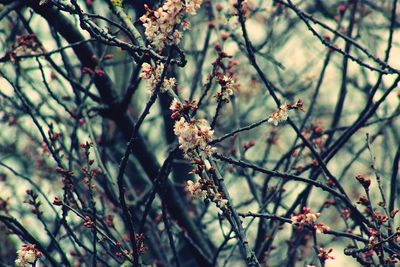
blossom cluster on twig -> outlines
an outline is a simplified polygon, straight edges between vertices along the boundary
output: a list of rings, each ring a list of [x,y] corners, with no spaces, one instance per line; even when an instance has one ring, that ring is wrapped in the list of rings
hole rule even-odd
[[[147,5],[145,7],[147,11],[140,19],[145,29],[145,34],[151,45],[157,48],[164,48],[166,45],[179,44],[183,34],[179,31],[178,27],[181,23],[183,30],[188,29],[190,25],[189,21],[183,19],[186,14],[195,15],[203,0],[189,0],[185,1],[177,0],[167,0],[162,6],[155,10],[150,9]]]

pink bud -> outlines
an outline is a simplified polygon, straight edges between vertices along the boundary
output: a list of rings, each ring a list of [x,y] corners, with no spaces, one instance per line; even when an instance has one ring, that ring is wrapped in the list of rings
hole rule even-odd
[[[347,8],[345,5],[340,5],[338,8],[340,14],[343,15],[345,12]]]

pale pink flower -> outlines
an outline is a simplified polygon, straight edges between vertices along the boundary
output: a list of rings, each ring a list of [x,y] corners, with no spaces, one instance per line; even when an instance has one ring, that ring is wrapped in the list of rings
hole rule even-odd
[[[179,0],[168,0],[160,7],[153,11],[147,7],[147,13],[139,18],[145,29],[145,35],[152,45],[157,48],[162,48],[167,45],[178,44],[182,38],[182,34],[177,27],[182,23],[183,30],[185,30],[189,27],[189,23],[182,18],[187,14],[195,15],[203,0],[187,0],[186,2]]]
[[[204,156],[209,156],[216,150],[208,144],[212,139],[214,131],[210,127],[207,121],[202,119],[200,120],[193,120],[186,122],[182,116],[179,120],[175,122],[174,131],[175,135],[178,137],[178,141],[180,145],[180,149],[184,151],[186,158],[193,158],[193,155],[196,154],[195,149],[199,149],[200,153],[203,153]]]
[[[31,266],[37,259],[42,257],[42,253],[36,248],[36,245],[32,244],[25,244],[23,245],[22,245],[21,249],[17,251],[17,255],[18,255],[17,259],[15,260],[15,264],[18,266],[26,267],[27,266]]]
[[[149,81],[148,86],[149,91],[153,92],[157,85],[159,80],[161,79],[161,76],[164,69],[164,64],[159,62],[158,66],[153,67],[148,63],[143,63],[142,66],[142,71],[139,75],[139,77],[143,79],[147,79]],[[176,85],[176,79],[174,78],[164,78],[163,82],[160,89],[161,92],[165,92],[169,90],[172,90]]]
[[[304,207],[302,211],[298,214],[294,216],[291,217],[292,224],[299,224],[300,227],[303,227],[305,223],[306,224],[310,225],[314,225],[320,215],[320,213],[312,213],[310,208],[306,207]]]
[[[186,1],[186,12],[191,15],[195,15],[200,7],[203,1],[201,0],[190,0]]]
[[[288,112],[287,105],[285,104],[281,106],[279,110],[276,111],[269,117],[268,122],[274,124],[272,125],[278,126],[279,123],[287,120],[288,116]]]
[[[204,200],[205,199],[207,194],[207,190],[202,189],[202,186],[200,182],[198,182],[194,183],[193,181],[189,180],[186,182],[186,186],[185,189],[190,195],[194,200],[196,198]]]

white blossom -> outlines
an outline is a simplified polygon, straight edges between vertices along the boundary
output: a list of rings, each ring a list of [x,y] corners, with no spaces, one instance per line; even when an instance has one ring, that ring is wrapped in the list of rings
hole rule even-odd
[[[15,264],[18,266],[24,267],[31,266],[36,260],[37,259],[42,257],[42,253],[38,250],[37,250],[35,245],[31,244],[24,244],[21,249],[17,251],[17,255],[18,255],[17,259],[15,260]]]
[[[198,148],[200,152],[207,156],[210,156],[214,150],[214,148],[208,144],[212,139],[214,131],[211,129],[206,120],[202,119],[198,120],[192,120],[187,123],[182,116],[179,120],[175,122],[174,131],[175,135],[178,137],[178,141],[180,145],[180,149],[184,151],[185,155],[190,159],[195,151],[194,150]]]
[[[288,109],[286,104],[285,104],[281,106],[279,110],[276,111],[269,117],[268,122],[274,124],[272,125],[278,126],[278,124],[282,122],[287,120],[288,118]]]
[[[185,14],[195,15],[203,0],[189,0],[184,3],[180,0],[167,0],[163,5],[163,6],[153,11],[149,9],[147,13],[140,18],[141,23],[142,22],[145,29],[145,35],[152,45],[157,48],[162,48],[167,45],[178,44],[182,37],[182,33],[177,29],[177,25],[182,24],[183,31],[189,27],[189,23],[183,19]]]
[[[157,66],[153,67],[148,63],[143,63],[142,66],[142,70],[140,74],[139,75],[140,78],[145,79],[149,81],[148,86],[149,91],[152,92],[154,91],[158,83],[161,78],[162,73],[164,69],[164,64],[160,62]],[[176,85],[176,79],[174,78],[165,78],[164,76],[164,79],[160,89],[161,92],[167,92],[165,91],[172,90]]]
[[[205,199],[207,194],[207,190],[202,189],[202,186],[200,182],[198,182],[194,183],[193,181],[189,180],[186,182],[186,186],[185,188],[186,190],[190,195],[193,198]]]

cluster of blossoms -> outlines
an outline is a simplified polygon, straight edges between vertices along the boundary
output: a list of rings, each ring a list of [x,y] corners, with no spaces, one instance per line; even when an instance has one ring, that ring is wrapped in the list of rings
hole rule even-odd
[[[23,267],[32,265],[36,260],[42,257],[42,253],[36,248],[36,245],[32,244],[24,244],[21,249],[17,251],[17,256],[18,254],[17,260],[16,258],[15,263],[17,266],[21,266]]]
[[[197,110],[198,108],[195,100],[189,101],[190,100],[185,100],[185,103],[181,103],[181,102],[175,99],[171,102],[170,109],[172,112],[171,118],[175,120],[178,119],[180,119],[182,115],[189,115],[189,112],[192,111]]]
[[[196,159],[200,158],[196,155],[209,156],[216,150],[209,143],[212,139],[214,131],[210,127],[208,123],[205,119],[201,119],[197,120],[193,119],[188,119],[189,111],[197,110],[197,106],[195,105],[195,101],[186,100],[184,104],[174,98],[170,106],[170,110],[174,113],[170,117],[176,120],[174,127],[174,132],[178,139],[179,145],[180,143],[180,148],[188,159]]]
[[[186,183],[185,191],[189,193],[189,194],[193,199],[197,199],[196,198],[204,200],[206,198],[207,194],[207,190],[203,188],[205,188],[205,186],[201,179],[200,181],[194,182],[192,180],[188,180]]]
[[[208,83],[214,74],[217,80],[217,81],[221,87],[221,91],[217,92],[215,96],[218,102],[223,101],[228,103],[230,98],[235,92],[239,91],[240,85],[237,81],[237,79],[235,76],[235,72],[234,67],[239,64],[237,60],[231,60],[232,56],[223,51],[221,44],[215,44],[214,48],[218,56],[215,62],[213,62],[214,68],[215,73],[206,78],[208,79],[207,82]],[[227,58],[230,60],[224,64],[223,59]]]
[[[234,91],[237,91],[239,87],[239,85],[232,76],[225,75],[221,75],[223,76],[219,77],[218,81],[221,86],[221,91],[217,93],[216,94],[216,98],[219,100],[217,101],[222,101],[229,102],[230,97],[234,94]]]
[[[288,118],[288,111],[294,109],[304,111],[303,102],[300,100],[298,100],[294,105],[290,104],[287,104],[281,105],[281,107],[271,115],[269,117],[268,122],[271,123],[276,126],[280,123],[286,121]]]
[[[180,149],[183,150],[185,157],[192,160],[192,163],[197,165],[197,168],[190,173],[199,175],[200,179],[196,182],[190,180],[186,182],[185,190],[190,196],[191,198],[211,201],[215,203],[217,207],[224,210],[228,210],[228,201],[222,192],[220,192],[211,179],[202,179],[203,170],[207,170],[209,173],[213,173],[215,170],[207,159],[204,159],[212,154],[216,149],[209,144],[212,139],[214,131],[211,129],[207,121],[203,119],[197,120],[193,119],[189,119],[189,112],[197,109],[196,102],[187,100],[183,103],[175,99],[174,99],[170,105],[170,109],[172,112],[171,118],[176,120],[174,127],[174,132],[177,137],[180,145]]]
[[[142,71],[139,76],[139,77],[143,79],[149,80],[148,89],[152,92],[155,90],[156,86],[160,79],[163,71],[164,69],[164,64],[159,62],[158,66],[153,67],[148,63],[143,63],[142,67]],[[160,88],[160,92],[165,92],[169,90],[172,90],[176,85],[176,79],[174,78],[164,78],[163,82]]]
[[[223,193],[219,192],[213,194],[208,196],[215,204],[216,202],[217,207],[223,208],[226,209],[228,204],[228,200],[225,198],[224,197]]]
[[[203,200],[207,199],[215,203],[217,207],[221,208],[222,209],[227,209],[228,201],[225,197],[224,199],[224,194],[220,192],[216,192],[213,189],[212,183],[208,183],[206,182],[202,179],[198,180],[200,181],[195,182],[191,181],[192,180],[187,181],[185,189],[193,199],[199,199]]]
[[[299,229],[303,229],[305,224],[313,227],[316,231],[318,233],[325,233],[325,232],[330,230],[331,229],[327,226],[321,223],[316,223],[318,218],[320,215],[320,213],[312,213],[310,208],[306,207],[304,207],[302,211],[298,214],[294,216],[291,217],[292,224],[297,224]]]
[[[174,125],[174,134],[178,137],[178,141],[180,145],[180,149],[184,151],[185,156],[188,158],[196,158],[196,152],[204,155],[205,156],[210,156],[215,150],[215,148],[208,144],[212,139],[214,131],[210,127],[207,121],[203,119],[197,120],[191,119],[190,121],[186,121],[182,116]],[[198,151],[195,150],[198,149]]]
[[[301,212],[297,215],[291,217],[291,220],[293,224],[298,223],[302,225],[303,224],[307,223],[312,225],[313,224],[317,221],[317,219],[320,215],[320,213],[312,213],[310,208],[306,207],[304,207],[302,212]]]
[[[145,35],[152,45],[158,48],[162,48],[167,45],[178,44],[182,37],[182,33],[177,28],[180,23],[185,31],[190,26],[189,22],[183,19],[186,14],[195,15],[203,0],[188,0],[184,1],[180,0],[167,0],[163,5],[156,10],[151,10],[146,4],[145,7],[147,11],[146,14],[139,18],[145,28]]]
[[[43,52],[43,48],[38,41],[35,35],[33,34],[28,34],[24,35],[20,35],[16,37],[16,41],[11,50],[7,51],[6,56],[11,62],[13,62],[17,61],[19,56],[27,55],[31,55]]]

